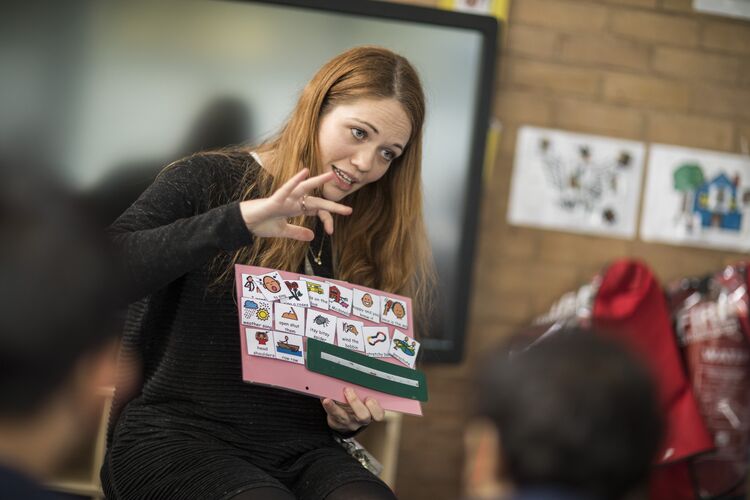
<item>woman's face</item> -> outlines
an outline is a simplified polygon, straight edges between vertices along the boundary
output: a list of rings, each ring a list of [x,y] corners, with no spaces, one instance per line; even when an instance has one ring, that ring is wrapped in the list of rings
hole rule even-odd
[[[361,99],[334,107],[321,118],[319,129],[318,141],[323,169],[323,173],[333,171],[336,175],[335,179],[325,184],[322,189],[323,197],[329,200],[338,201],[369,183],[377,181],[385,174],[393,161],[402,154],[411,134],[410,120],[401,104],[393,98],[386,99]]]

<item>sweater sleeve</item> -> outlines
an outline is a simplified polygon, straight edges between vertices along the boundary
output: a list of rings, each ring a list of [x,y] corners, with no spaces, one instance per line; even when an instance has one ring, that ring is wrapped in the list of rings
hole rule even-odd
[[[133,205],[122,214],[108,230],[120,255],[126,300],[131,302],[156,291],[190,271],[202,266],[221,251],[232,251],[251,244],[252,238],[242,218],[238,201],[210,208],[209,199],[211,194],[231,190],[225,189],[231,177],[229,165],[225,167],[215,156],[190,158],[164,171]]]

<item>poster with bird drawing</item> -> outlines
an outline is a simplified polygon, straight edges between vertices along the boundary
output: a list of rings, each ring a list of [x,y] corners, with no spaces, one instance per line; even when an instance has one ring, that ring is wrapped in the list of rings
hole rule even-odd
[[[640,142],[533,127],[523,126],[518,132],[508,214],[510,224],[622,238],[634,238],[636,233],[637,215],[645,147]]]
[[[650,147],[647,178],[641,224],[641,238],[647,241],[741,251],[750,251],[750,156],[656,144]]]

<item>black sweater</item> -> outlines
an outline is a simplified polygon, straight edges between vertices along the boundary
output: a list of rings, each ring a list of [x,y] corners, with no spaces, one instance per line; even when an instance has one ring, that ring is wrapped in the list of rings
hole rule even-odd
[[[251,451],[261,446],[263,455],[272,454],[274,461],[333,441],[320,400],[316,398],[244,383],[241,376],[239,325],[233,283],[227,282],[217,287],[209,287],[232,252],[253,242],[241,216],[238,201],[231,201],[244,174],[261,168],[249,155],[239,154],[224,155],[212,154],[192,157],[163,172],[144,193],[111,227],[112,237],[122,252],[129,283],[125,291],[132,300],[141,299],[131,307],[124,335],[124,357],[135,354],[141,358],[142,387],[140,392],[128,403],[132,395],[118,393],[115,399],[113,419],[124,409],[128,421],[110,424],[122,426],[152,425],[166,414],[185,419],[186,425],[197,425],[219,438]],[[324,249],[324,267],[315,269],[317,275],[331,277],[331,251],[329,243]],[[316,242],[320,241],[323,231],[316,230]]]

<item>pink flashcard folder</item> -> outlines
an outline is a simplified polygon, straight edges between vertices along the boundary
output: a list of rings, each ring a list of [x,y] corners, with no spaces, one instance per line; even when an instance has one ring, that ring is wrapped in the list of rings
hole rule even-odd
[[[361,400],[370,397],[375,398],[385,410],[421,416],[422,412],[420,401],[401,397],[378,391],[349,382],[311,371],[303,364],[297,364],[277,359],[249,355],[246,328],[257,329],[243,324],[242,318],[243,288],[242,274],[247,274],[257,276],[276,271],[285,280],[311,279],[318,281],[325,281],[348,288],[354,288],[379,296],[384,295],[381,291],[337,280],[270,269],[255,266],[235,265],[235,279],[241,346],[242,377],[245,382],[275,387],[321,398],[329,398],[341,402],[345,402],[343,391],[344,387],[352,387]],[[413,321],[413,314],[407,314],[408,328],[397,328],[410,338],[414,338]],[[391,294],[386,294],[405,303],[408,311],[412,311],[410,298]],[[363,322],[365,326],[379,326],[375,323],[358,317],[355,320]],[[341,318],[347,316],[328,309],[325,313]],[[402,366],[400,362],[389,357],[381,360]]]

